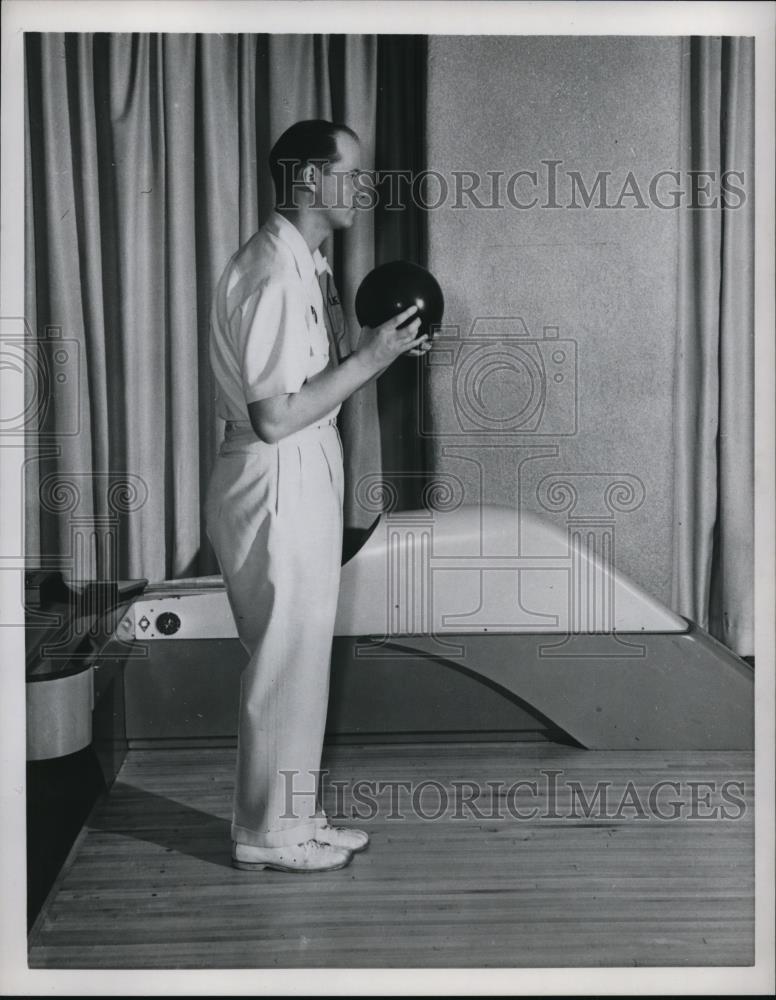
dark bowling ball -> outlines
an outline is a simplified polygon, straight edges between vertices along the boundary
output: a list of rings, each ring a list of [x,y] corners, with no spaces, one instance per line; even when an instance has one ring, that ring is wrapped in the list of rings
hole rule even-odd
[[[425,268],[405,260],[397,260],[379,266],[370,272],[361,282],[355,298],[355,310],[360,326],[377,327],[413,304],[417,305],[421,323],[418,335],[428,334],[431,339],[435,327],[441,324],[444,311],[444,299],[442,291],[434,276]],[[413,316],[407,323],[412,322]]]

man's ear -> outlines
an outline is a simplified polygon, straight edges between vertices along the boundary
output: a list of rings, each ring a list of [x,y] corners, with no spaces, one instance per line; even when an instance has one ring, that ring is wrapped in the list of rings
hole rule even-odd
[[[316,178],[315,173],[315,168],[312,164],[308,163],[301,169],[300,179],[302,183],[312,191],[316,190],[315,189]]]

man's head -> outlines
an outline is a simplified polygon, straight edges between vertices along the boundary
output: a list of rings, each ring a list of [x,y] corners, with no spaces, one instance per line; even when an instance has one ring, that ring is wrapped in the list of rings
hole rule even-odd
[[[360,170],[360,144],[357,134],[346,125],[317,119],[297,122],[284,132],[273,146],[268,160],[275,188],[277,209],[290,211],[311,208],[321,212],[332,229],[339,229],[351,226],[355,215],[353,204],[355,192],[354,181]]]

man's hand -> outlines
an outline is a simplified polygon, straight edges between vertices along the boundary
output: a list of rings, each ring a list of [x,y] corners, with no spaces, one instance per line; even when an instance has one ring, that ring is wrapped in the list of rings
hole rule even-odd
[[[427,334],[417,337],[417,332],[421,324],[421,318],[416,316],[406,327],[399,328],[417,311],[417,306],[413,305],[376,328],[363,327],[358,353],[369,367],[377,373],[381,372],[403,353],[423,353],[430,348]]]
[[[430,350],[432,345],[428,335],[424,335],[424,342],[421,343],[419,347],[407,351],[407,355],[418,356],[423,355]]]

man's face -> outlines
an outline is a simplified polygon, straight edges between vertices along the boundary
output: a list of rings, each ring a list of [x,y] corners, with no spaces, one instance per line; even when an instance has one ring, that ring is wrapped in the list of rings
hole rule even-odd
[[[339,160],[331,165],[320,177],[320,191],[316,192],[320,204],[332,229],[342,229],[351,227],[355,219],[356,210],[354,200],[356,193],[355,180],[360,172],[361,147],[359,142],[347,133],[339,133],[337,137],[337,148],[339,155]]]

